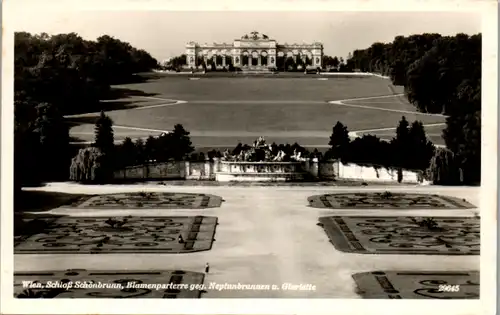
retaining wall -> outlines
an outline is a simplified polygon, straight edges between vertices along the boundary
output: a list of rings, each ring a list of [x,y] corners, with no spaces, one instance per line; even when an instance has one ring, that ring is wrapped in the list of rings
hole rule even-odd
[[[215,160],[213,161],[198,162],[182,161],[175,161],[128,167],[113,174],[115,179],[147,180],[164,179],[214,180],[225,181],[288,181],[292,180],[299,181],[304,179],[329,180],[354,180],[372,182],[378,182],[397,183],[397,170],[380,167],[363,166],[354,164],[344,164],[338,161],[323,161],[319,162],[315,159],[302,162],[231,162]],[[418,172],[404,170],[402,182],[416,184],[424,182]]]

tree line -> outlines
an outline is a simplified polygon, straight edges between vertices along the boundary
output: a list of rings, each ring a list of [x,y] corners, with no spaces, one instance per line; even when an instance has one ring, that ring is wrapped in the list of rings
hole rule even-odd
[[[410,125],[403,115],[396,129],[396,136],[389,141],[385,141],[374,135],[366,134],[351,140],[347,127],[338,121],[333,128],[329,143],[331,147],[327,152],[325,156],[326,161],[332,159],[339,160],[345,164],[353,163],[358,165],[389,168],[398,170],[399,181],[402,181],[402,169],[408,169],[425,173],[430,166],[430,162],[435,153],[435,147],[431,141],[427,138],[423,124],[419,121],[415,121]]]
[[[152,163],[187,160],[194,161],[203,161],[224,156],[220,151],[212,150],[206,154],[200,153],[195,153],[189,135],[182,125],[175,125],[173,130],[157,137],[149,136],[146,140],[138,139],[134,141],[128,137],[120,144],[115,146],[111,119],[102,112],[95,126],[95,140],[91,147],[80,151],[78,155],[72,161],[71,169],[72,179],[81,181],[107,178],[111,180],[113,171],[127,167]],[[348,129],[339,121],[333,128],[329,143],[330,149],[323,155],[316,149],[311,152],[297,143],[291,144],[280,144],[272,143],[270,147],[275,156],[279,151],[285,152],[285,161],[290,161],[289,157],[300,152],[303,158],[316,158],[324,161],[339,160],[346,164],[353,163],[360,165],[398,169],[401,176],[403,168],[424,172],[428,169],[435,152],[435,147],[427,138],[423,124],[419,121],[415,121],[410,125],[403,115],[396,129],[396,135],[391,141],[385,141],[373,135],[365,135],[351,140]],[[231,156],[237,155],[243,150],[248,150],[250,146],[238,143],[234,149],[230,151]],[[108,176],[102,177],[106,172]]]
[[[437,184],[456,184],[460,180],[459,169],[452,161],[453,157],[449,152],[441,149],[436,149],[432,142],[428,139],[422,122],[416,120],[410,124],[403,115],[398,124],[395,137],[387,141],[376,136],[367,134],[352,140],[347,127],[338,121],[332,129],[329,144],[330,148],[324,155],[316,149],[311,152],[297,143],[291,144],[280,144],[272,143],[270,147],[274,155],[283,150],[285,157],[284,161],[290,161],[290,156],[300,152],[302,157],[322,161],[338,160],[345,164],[353,164],[378,168],[394,169],[398,171],[398,181],[403,181],[403,168],[419,172],[423,178],[427,178]],[[95,138],[91,146],[80,150],[76,156],[71,160],[70,171],[70,179],[81,182],[108,183],[112,181],[114,171],[133,166],[185,160],[194,161],[204,161],[221,158],[224,154],[216,150],[209,151],[206,155],[202,152],[196,153],[191,141],[189,132],[180,124],[175,125],[172,131],[156,137],[150,135],[145,141],[139,138],[134,141],[127,136],[121,144],[115,144],[113,130],[113,121],[102,111],[99,118],[95,124]],[[239,143],[230,151],[230,155],[236,155],[250,146]]]
[[[336,56],[332,57],[328,55],[324,55],[322,61],[323,66],[327,71],[332,72],[352,72],[355,70],[354,63],[350,53],[346,61],[343,57],[340,57],[340,58]]]
[[[441,154],[444,161],[460,171],[460,182],[471,184],[480,182],[481,140],[481,80],[482,38],[481,34],[474,35],[458,34],[454,36],[442,36],[438,34],[422,34],[405,37],[401,36],[396,37],[392,43],[374,43],[369,48],[362,50],[355,50],[352,55],[352,63],[362,71],[374,72],[389,76],[394,84],[404,86],[405,92],[408,99],[419,111],[429,113],[439,113],[447,115],[446,126],[442,135],[448,151]]]
[[[44,33],[39,35],[23,32],[15,33],[15,86],[16,100],[32,100],[36,102],[46,102],[55,106],[64,114],[68,114],[93,111],[99,108],[99,101],[107,97],[111,85],[132,82],[137,73],[149,71],[157,66],[158,62],[146,51],[133,47],[128,43],[106,35],[98,37],[95,41],[85,40],[75,33],[61,34],[50,36]]]
[[[15,114],[14,161],[16,188],[33,180],[66,179],[72,155],[68,127],[63,115],[100,110],[99,101],[108,97],[111,85],[128,82],[136,79],[135,73],[147,71],[158,66],[158,62],[146,52],[107,35],[99,37],[96,41],[84,40],[75,33],[50,36],[46,34],[33,35],[25,32],[15,33],[15,71],[14,86],[15,90],[14,107]],[[448,115],[446,128],[442,134],[448,149],[438,151],[429,164],[437,169],[436,182],[446,183],[455,182],[476,183],[480,180],[481,94],[481,35],[470,36],[462,34],[444,37],[438,34],[424,34],[405,37],[399,36],[390,44],[375,43],[368,49],[355,51],[345,64],[357,69],[389,75],[394,84],[404,85],[409,101],[423,112],[442,113]],[[377,140],[372,136],[365,136],[348,143],[350,155],[345,158],[364,163],[361,153],[366,146],[376,148],[384,146],[387,150],[373,149],[372,155],[394,149],[398,145]],[[385,157],[380,156],[372,160],[389,165],[399,162],[387,162]],[[337,65],[337,61],[325,57],[328,65]],[[170,148],[178,140],[166,140]],[[409,161],[416,155],[409,155],[403,159]],[[88,152],[82,159],[89,158]],[[342,61],[338,59],[340,68]]]
[[[136,73],[148,71],[157,66],[157,62],[150,54],[127,43],[106,35],[99,37],[95,41],[85,40],[75,33],[51,35],[45,34],[32,34],[25,32],[17,32],[14,39],[14,112],[15,122],[14,143],[15,147],[14,162],[16,188],[31,181],[67,179],[69,165],[72,153],[69,144],[69,127],[63,116],[70,114],[96,111],[100,110],[100,100],[108,98],[111,85],[130,82],[137,79]]]
[[[95,124],[94,135],[94,142],[87,148],[80,149],[76,156],[71,159],[71,164],[69,167],[70,179],[82,182],[92,182],[105,183],[112,180],[114,171],[130,166],[169,161],[173,160],[178,161],[187,159],[194,150],[189,135],[182,125],[177,124],[171,132],[165,133],[157,137],[149,136],[145,141],[140,138],[134,141],[128,137],[120,144],[115,144],[112,119],[102,111]]]

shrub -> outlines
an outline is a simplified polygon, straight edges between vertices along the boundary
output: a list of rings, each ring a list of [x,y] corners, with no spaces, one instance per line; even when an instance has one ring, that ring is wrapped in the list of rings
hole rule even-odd
[[[213,158],[218,158],[222,157],[222,153],[220,151],[212,150],[207,153],[207,157],[211,160],[215,159]]]
[[[101,151],[101,149],[94,147],[89,147],[84,149],[80,149],[77,155],[72,159],[70,169],[70,180],[81,182],[92,182],[103,183],[112,179],[113,167],[108,156]]]
[[[454,154],[451,150],[444,148],[438,148],[435,154],[432,158],[430,162],[430,166],[428,172],[430,176],[430,180],[435,184],[445,185],[449,185],[460,184],[461,182],[460,170]]]
[[[390,144],[373,135],[364,135],[361,137],[356,139],[349,143],[348,148],[346,151],[344,160],[348,162],[355,163],[359,165],[378,165],[386,167],[389,167],[393,165],[392,160],[392,152]]]
[[[200,153],[192,153],[190,156],[189,160],[192,162],[204,162],[206,160],[205,155],[203,152],[198,152]]]
[[[434,218],[427,218],[420,220],[419,220],[415,218],[410,219],[416,224],[420,226],[429,230],[440,230],[440,229],[437,222]]]
[[[385,192],[381,194],[381,198],[384,199],[390,199],[394,196],[393,195],[391,192],[387,191],[385,191]]]

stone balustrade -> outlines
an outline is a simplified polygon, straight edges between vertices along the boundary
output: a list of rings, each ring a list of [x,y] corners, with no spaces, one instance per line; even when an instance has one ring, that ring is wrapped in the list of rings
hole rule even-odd
[[[215,161],[215,179],[218,181],[283,181],[302,180],[306,178],[308,174],[307,169],[302,162],[241,162]]]
[[[151,180],[174,179],[203,180],[214,180],[223,182],[232,181],[292,181],[313,180],[346,180],[391,183],[397,183],[397,171],[379,167],[362,166],[354,164],[345,165],[338,161],[319,161],[315,159],[298,162],[250,162],[222,161],[215,159],[211,161],[198,162],[182,161],[175,161],[128,167],[114,172],[114,178],[118,180]],[[419,184],[424,182],[421,175],[415,172],[403,170],[403,183],[412,184]]]

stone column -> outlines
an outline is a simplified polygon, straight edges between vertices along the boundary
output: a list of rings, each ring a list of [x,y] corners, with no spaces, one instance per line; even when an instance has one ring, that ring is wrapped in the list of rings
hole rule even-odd
[[[222,66],[225,67],[226,65],[226,55],[223,55],[222,60]]]
[[[207,158],[205,161],[205,175],[203,179],[212,179],[214,176],[213,167],[214,169],[214,163]]]
[[[319,162],[317,158],[313,158],[310,162],[310,173],[313,177],[314,178],[319,178]]]
[[[257,59],[257,66],[261,66],[261,57],[260,52]]]
[[[184,173],[183,175],[181,170],[181,178],[186,179],[188,179],[191,174],[190,162],[188,161],[184,161]]]
[[[304,165],[304,171],[308,172],[309,174],[310,172],[310,160],[309,158],[305,160]]]
[[[214,158],[213,159],[213,170],[214,174],[215,172],[219,172],[220,170],[220,159],[216,157]]]

